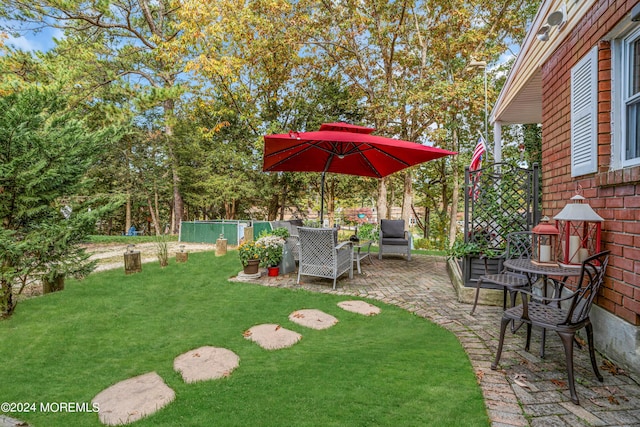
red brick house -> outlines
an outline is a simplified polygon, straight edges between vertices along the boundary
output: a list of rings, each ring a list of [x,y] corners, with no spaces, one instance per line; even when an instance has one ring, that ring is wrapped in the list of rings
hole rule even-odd
[[[612,251],[606,281],[591,316],[594,326],[596,347],[608,357],[636,374],[640,373],[640,3],[636,0],[543,0],[540,8],[491,115],[495,139],[499,147],[502,124],[542,123],[542,172],[543,214],[552,217],[562,209],[580,186],[584,196],[597,213],[604,218],[602,240],[603,248]]]

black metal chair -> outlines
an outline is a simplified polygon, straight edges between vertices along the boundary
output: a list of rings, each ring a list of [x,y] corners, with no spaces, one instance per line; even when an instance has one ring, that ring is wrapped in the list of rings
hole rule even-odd
[[[485,275],[481,276],[477,279],[475,298],[473,306],[470,314],[474,314],[478,301],[480,290],[483,285],[488,285],[489,288],[503,289],[503,309],[507,309],[507,295],[509,292],[511,299],[511,306],[515,305],[516,290],[528,288],[537,278],[528,277],[525,274],[512,271],[505,268],[497,274],[488,274],[487,261],[485,257]],[[528,231],[509,233],[506,237],[506,247],[502,257],[502,261],[509,259],[531,258],[532,252],[532,233]]]
[[[580,404],[575,389],[573,361],[573,348],[576,332],[585,327],[588,342],[589,354],[594,372],[599,381],[604,381],[597,366],[593,341],[593,329],[589,316],[590,311],[595,298],[603,282],[609,258],[609,251],[604,251],[590,257],[583,261],[580,275],[576,290],[569,295],[562,297],[563,292],[567,288],[567,284],[561,281],[553,280],[554,288],[554,295],[548,298],[523,290],[518,291],[522,297],[522,304],[505,310],[501,323],[500,337],[495,360],[491,366],[492,370],[496,370],[500,360],[507,323],[514,321],[519,321],[527,324],[527,333],[525,350],[529,352],[532,326],[537,326],[547,330],[556,331],[560,337],[564,347],[567,369],[569,387],[572,403]]]

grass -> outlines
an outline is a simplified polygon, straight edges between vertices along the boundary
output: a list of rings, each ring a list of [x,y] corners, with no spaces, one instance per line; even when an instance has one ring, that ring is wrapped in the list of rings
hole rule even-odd
[[[92,274],[82,282],[68,280],[64,291],[21,302],[12,318],[0,322],[0,376],[0,397],[7,402],[88,402],[103,389],[122,380],[155,370],[176,393],[176,400],[161,411],[134,424],[138,426],[373,426],[422,425],[445,426],[489,426],[481,392],[467,357],[456,338],[446,330],[394,306],[372,301],[383,310],[379,316],[367,317],[344,311],[335,305],[349,297],[229,282],[225,279],[240,270],[235,250],[223,257],[216,257],[210,252],[190,254],[188,263],[178,265],[171,259],[169,267],[162,269],[156,263],[144,265],[142,273],[126,276],[121,269]],[[240,366],[229,378],[186,385],[172,367],[174,357],[203,345],[226,347],[240,356]],[[266,351],[242,337],[245,330],[259,323],[276,323],[301,333],[304,339],[289,349]],[[37,426],[101,426],[95,413],[35,413],[7,414]],[[339,323],[326,331],[310,330],[288,321],[288,314],[300,308],[316,308],[338,317]]]

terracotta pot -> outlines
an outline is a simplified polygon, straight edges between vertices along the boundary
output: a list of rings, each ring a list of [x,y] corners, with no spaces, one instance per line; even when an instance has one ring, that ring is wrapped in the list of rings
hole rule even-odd
[[[249,260],[248,262],[247,260],[247,265],[242,268],[245,270],[243,270],[245,274],[256,274],[258,273],[259,265],[259,260]]]
[[[279,274],[279,267],[277,266],[273,267],[268,267],[268,276],[278,276]]]

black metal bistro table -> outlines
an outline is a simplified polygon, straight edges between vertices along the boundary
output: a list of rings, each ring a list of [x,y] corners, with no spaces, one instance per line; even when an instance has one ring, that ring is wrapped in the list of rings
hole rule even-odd
[[[549,277],[561,277],[561,283],[565,282],[570,277],[578,277],[581,273],[581,267],[565,267],[558,265],[539,265],[532,262],[531,259],[510,259],[503,262],[504,267],[512,270],[521,272],[526,274],[529,280],[529,286],[533,292],[533,276],[538,276],[543,278],[543,284],[542,289],[544,298],[547,296],[547,285]],[[542,331],[542,339],[540,353],[540,357],[544,358],[545,339],[546,335],[545,330]],[[559,297],[562,290],[562,284],[558,289],[557,284],[554,280],[554,297]]]
[[[581,271],[580,266],[572,267],[565,267],[558,265],[539,265],[532,262],[531,259],[509,259],[504,261],[503,265],[507,268],[525,273],[530,276],[533,275],[538,275],[547,278],[550,276],[559,277],[563,277],[563,282],[569,277],[576,277],[580,275]]]

